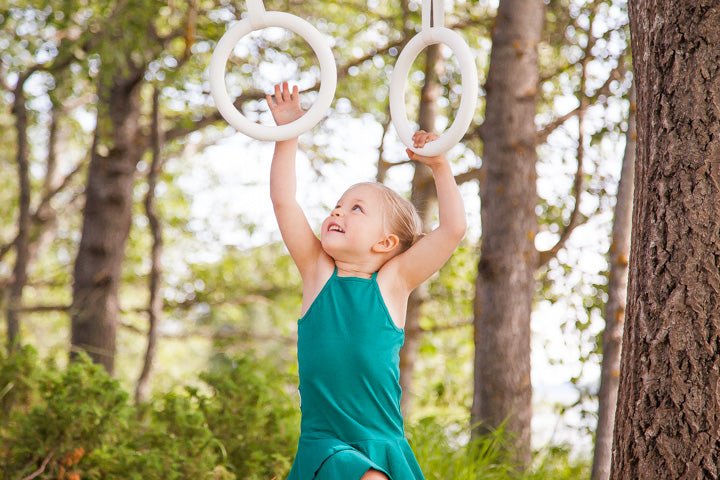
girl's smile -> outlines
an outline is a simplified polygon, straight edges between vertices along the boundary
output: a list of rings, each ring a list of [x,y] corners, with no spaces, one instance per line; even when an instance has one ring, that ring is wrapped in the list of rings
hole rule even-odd
[[[331,222],[328,227],[328,232],[334,232],[345,233],[345,232],[337,223],[333,222]]]
[[[322,245],[326,252],[334,258],[345,257],[349,254],[353,257],[370,253],[373,245],[384,237],[384,212],[380,196],[375,188],[364,185],[356,185],[345,192],[323,223],[321,238]]]

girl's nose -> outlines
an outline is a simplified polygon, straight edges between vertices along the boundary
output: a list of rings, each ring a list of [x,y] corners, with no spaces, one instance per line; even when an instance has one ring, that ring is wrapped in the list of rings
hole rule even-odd
[[[341,216],[343,215],[342,211],[340,207],[336,207],[332,210],[331,215],[332,216]]]

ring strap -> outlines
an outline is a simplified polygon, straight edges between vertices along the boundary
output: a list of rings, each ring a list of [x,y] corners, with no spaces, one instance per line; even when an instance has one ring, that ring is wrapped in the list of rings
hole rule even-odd
[[[422,7],[422,29],[428,31],[432,28],[444,26],[444,0],[423,0]]]
[[[248,11],[248,17],[249,17],[251,26],[255,29],[260,29],[266,26],[265,21],[265,10],[264,5],[262,0],[246,0],[246,4]]]

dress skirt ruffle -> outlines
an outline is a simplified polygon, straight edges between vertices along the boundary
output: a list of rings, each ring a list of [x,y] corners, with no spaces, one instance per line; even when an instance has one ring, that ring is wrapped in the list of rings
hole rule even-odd
[[[288,480],[358,480],[370,469],[375,469],[387,475],[390,480],[418,480],[423,478],[420,468],[405,438],[391,439],[371,439],[348,443],[333,438],[305,439],[301,438],[298,447],[298,452]]]

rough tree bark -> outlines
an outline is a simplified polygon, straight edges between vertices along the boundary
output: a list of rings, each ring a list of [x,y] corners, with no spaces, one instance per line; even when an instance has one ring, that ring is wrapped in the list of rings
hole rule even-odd
[[[602,335],[602,353],[601,380],[599,394],[598,419],[592,469],[591,480],[605,480],[609,479],[612,453],[612,439],[617,400],[620,368],[621,344],[625,315],[627,284],[632,217],[632,201],[634,186],[635,152],[636,148],[636,114],[634,89],[630,90],[630,108],[622,168],[617,192],[611,243],[608,258],[610,266],[608,286],[608,299],[605,310],[605,319],[606,325]]]
[[[719,478],[720,447],[720,142],[720,8],[715,0],[630,1],[630,21],[637,102],[638,142],[627,313],[624,335],[611,479],[684,479]]]
[[[530,317],[535,286],[534,275],[538,262],[534,239],[537,230],[536,205],[536,95],[538,84],[537,47],[542,32],[544,5],[541,0],[500,0],[493,33],[490,66],[486,85],[487,97],[486,115],[482,130],[484,146],[481,188],[482,245],[476,286],[474,392],[471,418],[474,433],[499,427],[504,421],[506,431],[512,435],[515,443],[516,459],[523,466],[530,461],[531,410],[530,345]]]
[[[112,374],[114,368],[115,342],[119,310],[118,289],[125,247],[131,224],[134,173],[144,150],[138,143],[140,124],[140,89],[145,68],[136,68],[123,76],[118,74],[110,85],[100,82],[99,90],[100,104],[88,176],[81,241],[75,263],[72,312],[71,354],[75,355],[79,349],[86,351],[93,360]],[[113,78],[106,72],[100,78]],[[120,68],[120,66],[110,66],[106,68]]]

